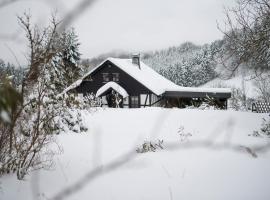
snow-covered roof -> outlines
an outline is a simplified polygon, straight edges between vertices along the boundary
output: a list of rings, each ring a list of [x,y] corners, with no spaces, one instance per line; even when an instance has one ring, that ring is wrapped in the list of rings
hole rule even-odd
[[[165,88],[174,88],[178,87],[177,85],[162,76],[153,70],[153,69],[146,65],[142,62],[140,62],[140,68],[135,64],[132,63],[132,59],[125,59],[113,58],[109,57],[99,65],[87,73],[83,78],[84,79],[107,61],[110,61],[122,70],[129,74],[131,76],[150,90],[157,95],[161,95],[165,90]]]
[[[112,89],[114,90],[122,96],[124,97],[122,98],[125,98],[129,96],[126,90],[120,86],[120,85],[115,82],[111,82],[113,81],[109,82],[104,85],[100,88],[98,90],[96,94],[96,97],[98,97],[108,90],[108,89]]]
[[[172,89],[173,90],[168,89],[165,91],[170,91],[187,92],[195,92],[212,93],[231,93],[231,89],[229,88],[207,88],[199,87],[201,88],[197,87],[184,87],[178,86],[178,88],[176,90]]]
[[[73,87],[69,86],[69,90],[75,88],[78,83],[80,84],[82,81],[84,79],[91,74],[100,67],[107,61],[111,62],[131,76],[158,96],[163,94],[163,93],[167,91],[182,92],[192,92],[215,93],[231,93],[231,89],[227,88],[205,88],[189,87],[185,87],[179,86],[164,77],[142,62],[140,60],[140,68],[135,64],[132,63],[132,59],[125,59],[115,58],[109,57],[96,67],[91,70],[86,74],[77,82],[73,84]]]

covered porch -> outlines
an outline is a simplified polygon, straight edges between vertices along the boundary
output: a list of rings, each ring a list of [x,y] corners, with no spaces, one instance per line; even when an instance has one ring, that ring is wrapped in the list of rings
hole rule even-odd
[[[204,102],[210,106],[214,106],[217,107],[221,109],[227,109],[228,104],[227,101],[231,96],[231,93],[227,91],[212,92],[213,91],[190,91],[186,90],[188,91],[165,91],[162,95],[162,103],[164,107],[173,107],[184,108],[188,106],[200,107]]]
[[[123,108],[129,96],[129,95],[125,89],[115,82],[108,82],[97,90],[96,95],[96,97],[100,97],[102,100],[102,105],[107,105],[108,107],[119,108]]]

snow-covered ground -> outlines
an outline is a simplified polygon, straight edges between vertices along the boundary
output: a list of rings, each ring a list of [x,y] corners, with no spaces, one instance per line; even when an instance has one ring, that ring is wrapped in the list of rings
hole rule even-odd
[[[101,109],[94,113],[84,112],[83,116],[89,128],[88,132],[82,134],[66,133],[60,134],[57,139],[63,150],[63,153],[55,156],[55,167],[50,170],[38,170],[27,176],[24,181],[17,181],[15,175],[8,175],[1,178],[0,200],[13,200],[49,199],[67,187],[82,179],[90,171],[99,166],[103,166],[104,171],[100,170],[101,175],[83,185],[78,191],[65,199],[85,200],[83,199],[122,200],[153,199],[157,200],[202,199],[229,200],[227,199],[244,200],[253,199],[270,200],[270,152],[256,152],[256,158],[249,153],[245,147],[251,147],[269,142],[270,138],[248,136],[259,128],[263,117],[269,117],[265,114],[259,114],[244,112],[209,110],[183,109],[142,108],[140,109]],[[112,162],[127,152],[135,152],[136,147],[141,147],[144,141],[151,141],[155,143],[158,139],[163,140],[163,149],[156,152],[135,153],[136,157],[110,171],[105,170],[108,163]],[[187,144],[202,144],[198,141],[212,141],[208,145],[185,148]],[[179,148],[173,149],[171,143],[177,144]],[[215,148],[218,144],[225,148]],[[238,147],[233,149],[229,146]]]

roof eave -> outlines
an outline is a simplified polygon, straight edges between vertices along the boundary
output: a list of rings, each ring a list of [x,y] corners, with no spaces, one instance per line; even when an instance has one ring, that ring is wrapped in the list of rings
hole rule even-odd
[[[204,98],[211,97],[223,99],[227,99],[231,97],[231,93],[221,92],[202,92],[184,91],[166,91],[161,95],[164,97],[172,97],[177,98],[175,97],[182,98]]]

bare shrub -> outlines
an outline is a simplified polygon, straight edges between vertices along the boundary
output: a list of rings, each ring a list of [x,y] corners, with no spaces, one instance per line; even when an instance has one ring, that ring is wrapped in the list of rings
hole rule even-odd
[[[179,136],[180,136],[180,140],[181,142],[185,142],[189,140],[188,139],[193,135],[189,132],[187,132],[183,129],[186,129],[182,126],[180,126],[180,127],[177,132],[178,132]]]
[[[258,130],[253,132],[252,136],[258,137],[263,136],[265,136],[270,137],[270,114],[268,119],[263,118],[261,126],[262,127]],[[249,136],[251,136],[250,134]]]
[[[254,80],[256,88],[259,95],[260,100],[264,101],[265,102],[270,102],[270,73],[264,73],[266,74],[262,74],[256,77],[255,82]]]
[[[29,62],[26,74],[22,81],[21,86],[17,90],[22,99],[20,104],[16,104],[17,106],[9,112],[10,118],[9,123],[4,124],[0,124],[1,137],[0,162],[0,175],[11,172],[17,172],[17,179],[23,179],[29,170],[49,166],[51,162],[45,150],[48,145],[54,140],[54,133],[58,133],[67,127],[75,132],[80,132],[88,129],[81,125],[82,121],[80,112],[72,113],[64,98],[59,94],[57,87],[61,80],[61,70],[59,70],[60,65],[55,65],[55,58],[59,57],[65,49],[65,42],[59,42],[60,39],[63,38],[58,30],[60,23],[53,17],[49,26],[42,28],[31,24],[31,18],[29,14],[25,14],[23,17],[18,17],[20,24],[25,31],[29,46]]]

